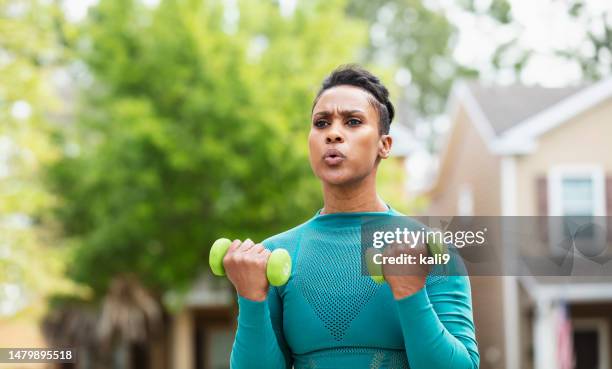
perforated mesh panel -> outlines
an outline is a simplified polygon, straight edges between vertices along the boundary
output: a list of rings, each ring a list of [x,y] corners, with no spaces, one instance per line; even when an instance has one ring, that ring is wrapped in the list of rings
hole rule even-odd
[[[295,369],[334,369],[347,367],[346,363],[347,359],[354,363],[356,357],[360,363],[358,368],[379,369],[409,369],[407,358],[404,351],[396,350],[387,350],[367,348],[340,347],[340,348],[329,349],[315,354],[308,355],[307,359],[297,356],[294,365]]]
[[[300,250],[299,261],[296,272],[296,282],[303,295],[336,341],[342,341],[346,331],[352,322],[366,304],[374,295],[378,287],[370,278],[365,278],[361,275],[359,231],[345,229],[336,231],[327,229],[324,233],[314,229],[309,229],[303,236]],[[337,265],[339,268],[330,268],[329,265]]]
[[[376,369],[409,369],[408,361],[404,350],[369,347],[351,347],[346,335],[351,325],[363,309],[374,297],[381,286],[369,278],[363,276],[361,272],[361,240],[360,223],[355,221],[355,227],[343,226],[337,228],[329,227],[320,228],[307,226],[296,232],[288,232],[275,237],[275,243],[287,247],[295,259],[292,284],[302,295],[310,307],[337,345],[347,347],[330,347],[299,355],[294,353],[294,369],[334,369],[350,367]],[[426,280],[427,287],[443,282],[448,279],[441,266],[435,265]]]

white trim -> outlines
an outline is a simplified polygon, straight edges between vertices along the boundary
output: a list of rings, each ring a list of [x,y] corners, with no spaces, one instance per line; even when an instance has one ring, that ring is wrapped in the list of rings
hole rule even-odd
[[[453,87],[451,94],[452,98],[457,100],[452,107],[459,101],[463,102],[467,113],[477,130],[485,141],[490,151],[498,155],[525,154],[533,153],[537,148],[537,138],[552,129],[564,123],[611,97],[612,97],[612,76],[563,99],[542,111],[520,122],[500,136],[496,135],[489,120],[484,113],[480,105],[465,81],[459,81]]]
[[[507,275],[502,277],[504,310],[503,311],[504,321],[506,362],[504,366],[508,369],[519,369],[521,360],[519,324],[520,320],[519,303],[518,280],[517,276]],[[501,189],[500,187],[502,216],[514,216],[518,215],[517,176],[516,159],[512,156],[506,156],[501,158],[500,173],[500,177]],[[511,241],[511,239],[504,238],[504,245],[505,253],[510,255],[505,255],[506,260],[511,260],[515,259],[515,255],[511,255],[517,251],[505,243]]]
[[[501,173],[500,177],[501,187],[501,212],[502,216],[518,216],[518,205],[517,182],[517,175],[516,160],[514,156],[504,156],[501,160]]]
[[[609,333],[608,320],[604,318],[577,318],[572,320],[573,332],[582,331],[596,331],[598,335],[599,347],[598,346],[599,356],[598,360],[599,364],[598,369],[610,369],[610,365],[609,358],[610,354],[609,349],[609,341],[610,343]]]
[[[530,117],[520,123],[507,131],[505,135],[509,137],[516,137],[534,139],[566,122],[602,102],[612,96],[612,77],[609,77],[570,96],[560,101],[541,112]]]
[[[470,90],[465,81],[461,81],[456,84],[452,91],[453,95],[457,96],[458,100],[463,102],[466,111],[483,139],[492,151],[493,148],[492,143],[495,139],[496,134],[495,133],[490,122],[482,110],[477,100]]]
[[[601,217],[606,215],[605,182],[604,168],[599,164],[583,163],[585,164],[564,164],[552,166],[549,170],[547,176],[547,191],[548,215],[555,217],[548,222],[549,245],[552,254],[559,255],[565,254],[563,250],[555,246],[561,242],[564,236],[562,224],[557,217],[565,215],[563,213],[562,182],[564,178],[571,177],[578,177],[591,178],[593,185],[593,216]],[[606,243],[602,239],[594,241],[598,243]],[[605,223],[599,225],[605,227]]]
[[[594,188],[594,216],[606,216],[606,205],[605,182],[604,170],[601,164],[566,164],[562,165],[557,165],[550,168],[548,174],[548,193],[549,215],[554,216],[559,216],[563,215],[562,210],[561,188],[563,178],[570,176],[590,177],[592,179]]]
[[[570,284],[563,284],[545,285],[539,284],[537,291],[541,299],[562,299],[569,302],[576,303],[580,303],[606,301],[612,300],[612,283],[574,283]]]
[[[573,303],[587,303],[604,301],[608,302],[612,300],[612,282],[592,283],[594,282],[574,283],[555,283],[545,284],[538,281],[533,275],[525,274],[518,277],[526,292],[533,302],[536,303],[540,300],[564,300]],[[524,268],[521,272],[525,272]]]
[[[555,328],[555,324],[553,317],[554,306],[552,301],[541,297],[536,300],[534,319],[532,329],[534,352],[534,368],[555,368],[557,363],[555,352],[556,349],[554,341],[550,337]]]
[[[459,80],[452,87],[446,109],[448,113],[449,119],[452,125],[448,135],[452,134],[452,127],[456,121],[457,115],[460,110],[460,106],[463,106],[470,121],[476,129],[490,152],[497,155],[514,154],[527,154],[535,151],[537,147],[537,143],[531,140],[527,140],[523,138],[515,139],[511,137],[502,137],[498,138],[492,127],[491,123],[486,116],[477,100],[464,80]],[[446,147],[450,136],[442,146]]]
[[[504,320],[506,363],[505,367],[508,369],[520,369],[520,359],[519,342],[520,338],[519,325],[518,291],[517,281],[515,276],[501,276],[503,285],[503,291],[504,305],[503,312]]]
[[[533,152],[537,147],[536,142],[523,139],[516,140],[504,137],[498,138],[492,127],[491,123],[486,116],[476,98],[468,87],[466,82],[462,80],[454,84],[451,92],[448,107],[449,115],[451,123],[455,122],[460,106],[463,106],[468,116],[469,120],[485,143],[490,152],[497,155],[514,154],[524,154]]]
[[[534,153],[538,149],[538,144],[535,140],[531,140],[527,138],[522,138],[518,139],[502,136],[494,141],[493,145],[494,145],[492,152],[495,154],[503,156],[504,155],[522,155]]]
[[[477,100],[467,85],[466,80],[459,80],[453,84],[448,102],[446,107],[451,124],[451,128],[443,146],[444,148],[441,157],[441,167],[447,156],[447,147],[453,133],[452,129],[461,103],[464,107],[470,121],[474,126],[484,141],[488,149],[492,154],[501,156],[510,155],[522,155],[534,153],[538,146],[537,138],[546,132],[566,122],[572,118],[600,103],[612,96],[612,76],[565,98],[541,112],[526,119],[514,126],[498,137],[495,133],[490,122],[486,116]],[[438,182],[439,173],[432,182],[432,188]]]

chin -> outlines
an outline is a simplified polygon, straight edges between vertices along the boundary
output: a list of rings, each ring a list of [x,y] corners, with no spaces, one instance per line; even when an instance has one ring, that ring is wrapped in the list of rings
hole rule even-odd
[[[330,185],[339,186],[349,185],[358,181],[359,180],[358,176],[350,175],[346,173],[323,173],[318,176],[322,182]]]

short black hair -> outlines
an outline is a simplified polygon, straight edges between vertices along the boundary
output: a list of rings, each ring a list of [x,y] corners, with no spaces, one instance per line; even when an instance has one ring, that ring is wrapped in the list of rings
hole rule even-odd
[[[369,92],[372,96],[371,102],[377,111],[379,116],[379,125],[381,134],[388,134],[395,112],[394,107],[389,98],[389,94],[388,90],[377,77],[357,64],[346,64],[338,67],[328,76],[324,80],[319,91],[314,100],[311,111],[313,109],[322,93],[326,90],[339,85],[349,85],[361,88]]]

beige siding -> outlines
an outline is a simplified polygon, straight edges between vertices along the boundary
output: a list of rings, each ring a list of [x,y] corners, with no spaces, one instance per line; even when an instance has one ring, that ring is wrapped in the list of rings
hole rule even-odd
[[[611,99],[544,134],[540,139],[535,153],[516,157],[517,201],[517,215],[537,215],[536,179],[547,174],[549,169],[555,165],[597,164],[603,168],[606,176],[612,176],[612,99]],[[453,130],[450,134],[438,184],[430,195],[431,203],[426,215],[456,215],[459,191],[463,184],[468,183],[474,195],[474,215],[501,215],[501,195],[500,191],[501,177],[500,159],[489,152],[485,143],[463,109],[460,109],[453,122]],[[505,368],[504,341],[502,280],[496,277],[471,277],[474,315],[481,358],[481,368]],[[521,367],[527,369],[533,368],[532,324],[533,306],[523,290],[519,288],[519,306],[521,318],[519,323]],[[610,316],[600,312],[594,313],[593,309],[602,309],[601,304],[595,304],[590,310],[581,306],[572,307],[572,317]],[[503,355],[495,355],[498,348]],[[495,363],[489,359],[497,357]]]
[[[490,153],[483,139],[469,119],[464,109],[460,108],[453,123],[453,127],[446,150],[444,163],[448,166],[441,168],[439,185],[432,194],[431,203],[425,214],[433,216],[456,215],[459,191],[462,185],[469,184],[473,193],[474,205],[474,215],[501,215],[500,188],[500,159]],[[501,277],[475,277],[470,277],[474,320],[481,359],[481,369],[503,368],[505,363],[504,348],[504,322],[502,318],[504,309],[502,295],[503,287]]]
[[[544,134],[540,139],[535,153],[517,158],[517,169],[518,211],[519,215],[537,215],[535,179],[539,176],[546,175],[549,168],[554,165],[571,164],[581,164],[585,163],[602,165],[607,176],[612,173],[612,98],[596,107],[576,117],[562,125]]]
[[[456,215],[459,190],[463,184],[469,184],[474,195],[474,215],[501,215],[500,188],[500,159],[490,153],[483,139],[469,119],[464,109],[460,108],[455,118],[454,124],[446,150],[444,163],[439,178],[440,184],[432,195],[427,215]]]

